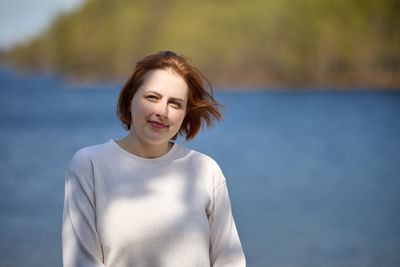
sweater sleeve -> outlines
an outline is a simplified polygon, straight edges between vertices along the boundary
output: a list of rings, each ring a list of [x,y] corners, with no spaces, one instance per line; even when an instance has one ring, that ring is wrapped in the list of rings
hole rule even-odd
[[[226,184],[225,179],[221,173],[223,180],[214,188],[214,202],[210,230],[210,258],[212,267],[221,267],[225,266],[234,267],[242,267],[246,266],[245,258],[239,238],[238,234],[232,214],[230,201]]]
[[[95,214],[94,187],[93,178],[83,172],[69,169],[67,173],[65,185],[65,197],[63,214],[62,237],[63,267],[76,267],[80,266],[91,267],[106,267],[103,263],[103,256],[102,249],[96,229]]]

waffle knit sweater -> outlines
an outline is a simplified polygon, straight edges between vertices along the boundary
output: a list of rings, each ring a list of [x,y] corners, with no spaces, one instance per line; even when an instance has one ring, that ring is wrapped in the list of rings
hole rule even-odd
[[[245,266],[245,259],[231,211],[231,207],[224,176],[216,162],[206,155],[175,144],[165,155],[154,159],[147,159],[136,156],[122,149],[113,139],[104,144],[84,148],[78,151],[72,159],[66,177],[62,235],[63,263],[65,267],[79,266],[90,267],[94,266],[137,267],[196,267],[217,266],[241,267]]]

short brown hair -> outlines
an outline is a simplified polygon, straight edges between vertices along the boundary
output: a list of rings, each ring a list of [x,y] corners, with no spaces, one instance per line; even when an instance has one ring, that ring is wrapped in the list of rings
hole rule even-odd
[[[211,84],[207,78],[198,70],[193,66],[189,64],[185,58],[170,51],[163,51],[158,53],[149,55],[145,57],[137,63],[132,73],[122,88],[119,97],[117,110],[117,114],[127,130],[130,130],[131,124],[131,116],[130,109],[131,101],[140,86],[143,84],[145,75],[152,70],[169,68],[182,77],[188,86],[189,92],[187,106],[187,113],[178,132],[181,136],[186,135],[186,141],[194,138],[202,127],[202,123],[205,122],[209,128],[215,120],[221,120],[222,116],[219,108],[222,107],[213,97],[213,89]]]

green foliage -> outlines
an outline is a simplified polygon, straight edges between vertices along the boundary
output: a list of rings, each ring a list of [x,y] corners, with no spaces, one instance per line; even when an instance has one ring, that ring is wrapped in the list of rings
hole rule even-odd
[[[250,0],[246,1],[232,0],[183,1],[171,0],[160,1],[152,0],[143,1],[137,0],[88,0],[82,8],[71,13],[61,14],[48,29],[35,39],[14,48],[11,52],[13,60],[23,67],[54,70],[79,79],[96,80],[125,79],[133,67],[134,63],[144,55],[162,50],[171,50],[187,56],[212,80],[222,84],[295,85],[355,85],[399,87],[400,81],[400,2],[396,0],[338,0],[332,1],[310,0]]]

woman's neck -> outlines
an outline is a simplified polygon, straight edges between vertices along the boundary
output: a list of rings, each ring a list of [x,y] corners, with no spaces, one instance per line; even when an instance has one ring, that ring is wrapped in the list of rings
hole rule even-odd
[[[116,141],[123,149],[137,156],[144,158],[157,158],[162,156],[168,152],[171,148],[173,144],[169,142],[160,144],[150,144],[146,142],[142,142],[136,138],[135,137],[132,133],[129,133],[126,137],[120,140]]]

